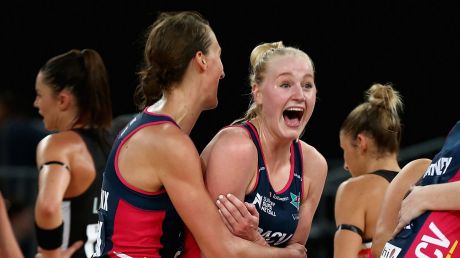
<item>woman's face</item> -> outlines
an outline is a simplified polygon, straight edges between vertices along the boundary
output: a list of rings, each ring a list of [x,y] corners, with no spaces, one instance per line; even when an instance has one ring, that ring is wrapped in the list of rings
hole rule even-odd
[[[59,128],[57,123],[59,115],[58,102],[58,96],[53,92],[52,87],[45,83],[43,74],[40,72],[37,76],[35,85],[36,97],[33,104],[38,110],[38,113],[43,117],[43,121],[46,129],[51,130],[56,130]]]
[[[261,84],[255,86],[253,94],[260,111],[260,115],[271,130],[278,134],[282,138],[296,139],[299,138],[311,116],[313,112],[316,101],[316,88],[314,80],[314,71],[311,62],[305,56],[288,54],[290,55],[276,56],[267,64],[267,68],[264,79]]]
[[[218,91],[218,86],[220,79],[224,78],[224,71],[223,64],[221,60],[221,48],[214,33],[210,31],[212,43],[210,47],[208,52],[205,57],[204,62],[208,69],[209,75],[209,88],[204,89],[203,93],[207,98],[206,105],[205,109],[212,109],[216,107],[218,103],[217,95]]]

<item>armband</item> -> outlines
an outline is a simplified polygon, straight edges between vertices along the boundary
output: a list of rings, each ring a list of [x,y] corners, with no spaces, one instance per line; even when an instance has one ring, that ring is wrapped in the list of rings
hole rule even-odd
[[[41,171],[45,165],[52,165],[54,164],[62,166],[67,170],[70,171],[70,170],[69,166],[62,162],[58,161],[49,161],[47,162],[46,162],[39,167],[39,171]]]
[[[364,238],[364,232],[359,228],[353,225],[349,224],[342,224],[338,225],[336,230],[348,230],[353,232],[359,235],[363,238]]]
[[[61,247],[63,240],[62,242],[63,234],[63,223],[60,224],[57,228],[51,229],[44,229],[40,228],[35,222],[35,227],[37,242],[39,246],[40,247],[46,250],[53,250],[58,248]]]

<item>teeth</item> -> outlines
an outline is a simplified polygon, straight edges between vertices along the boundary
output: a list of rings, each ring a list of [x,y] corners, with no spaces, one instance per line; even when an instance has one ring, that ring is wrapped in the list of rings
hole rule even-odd
[[[291,108],[287,108],[286,111],[297,111],[301,112],[305,110],[303,108],[293,107],[289,107]]]

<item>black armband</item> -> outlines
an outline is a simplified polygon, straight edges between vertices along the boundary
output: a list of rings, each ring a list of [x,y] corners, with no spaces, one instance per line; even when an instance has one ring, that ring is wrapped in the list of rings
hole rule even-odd
[[[342,224],[338,225],[336,230],[348,230],[353,232],[359,235],[363,238],[364,238],[364,232],[359,228],[353,225],[349,224]]]
[[[40,247],[46,250],[53,250],[58,248],[61,247],[63,240],[62,241],[63,235],[63,223],[60,224],[57,228],[51,229],[44,229],[40,228],[35,222],[35,227],[37,242],[39,246]]]
[[[39,171],[41,171],[45,165],[52,165],[54,164],[62,166],[67,170],[70,171],[70,170],[69,166],[64,163],[60,161],[49,161],[47,162],[46,162],[39,167]]]

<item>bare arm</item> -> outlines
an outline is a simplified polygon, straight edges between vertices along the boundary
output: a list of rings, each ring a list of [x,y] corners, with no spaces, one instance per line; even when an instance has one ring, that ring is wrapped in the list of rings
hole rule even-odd
[[[335,209],[335,217],[336,225],[347,224],[355,226],[364,231],[365,223],[365,213],[360,201],[359,198],[361,194],[361,189],[350,179],[340,184],[336,194]],[[334,239],[334,258],[344,257],[343,258],[357,257],[362,243],[362,238],[358,233],[348,230],[342,230],[344,229],[336,231]]]
[[[460,181],[455,182],[451,182],[440,184],[413,187],[410,193],[402,202],[399,214],[399,221],[393,234],[399,233],[398,232],[413,219],[417,217],[426,211],[441,210],[460,210],[460,201],[458,197],[460,194]],[[443,196],[443,198],[439,198],[439,196]]]
[[[297,228],[293,236],[289,241],[290,244],[297,243],[304,245],[306,244],[311,229],[312,221],[320,200],[323,191],[327,173],[327,163],[324,157],[314,148],[302,142],[303,162],[303,177],[304,191],[299,210],[299,220]]]
[[[205,187],[198,154],[192,142],[187,136],[178,133],[168,138],[168,141],[163,142],[162,149],[158,158],[163,159],[162,168],[158,170],[158,176],[166,189],[175,207],[187,226],[193,234],[201,250],[206,257],[306,257],[305,251],[300,247],[296,249],[291,248],[284,250],[277,248],[263,247],[235,236],[230,233],[222,221],[215,205],[208,193]],[[185,163],[188,169],[183,169]],[[206,226],[202,226],[205,222]]]
[[[7,209],[2,195],[0,191],[0,257],[9,258],[20,258],[24,257],[15,238],[8,216]]]
[[[235,235],[251,241],[266,245],[265,241],[259,233],[258,228],[259,216],[257,211],[253,205],[243,203],[246,193],[250,191],[252,181],[255,179],[257,168],[257,151],[255,146],[244,129],[236,127],[231,127],[220,131],[206,147],[201,155],[206,169],[206,182],[207,188],[211,196],[214,200],[218,200],[218,196],[225,198],[229,192],[235,197],[228,201],[229,206],[222,205],[220,201],[216,202],[223,220],[229,230]]]
[[[38,194],[35,207],[35,223],[41,228],[47,230],[54,229],[61,225],[63,221],[61,210],[61,204],[66,190],[70,182],[71,177],[70,172],[63,166],[54,164],[44,166],[39,172],[38,183]],[[49,135],[40,142],[37,148],[36,159],[38,167],[49,161],[58,161],[68,165],[69,163],[69,158],[64,141],[55,135]],[[41,257],[61,257],[61,252],[60,248],[52,250],[41,250]]]
[[[372,248],[372,252],[375,257],[379,257],[385,243],[391,239],[395,228],[398,222],[398,214],[401,206],[401,202],[411,186],[417,182],[417,181],[423,174],[431,162],[429,159],[418,159],[406,164],[390,184],[386,191],[377,223],[375,234],[373,238]]]

